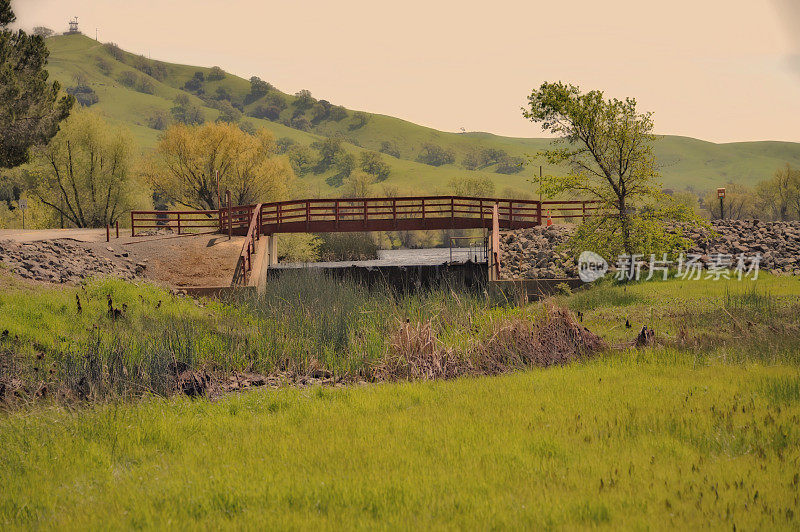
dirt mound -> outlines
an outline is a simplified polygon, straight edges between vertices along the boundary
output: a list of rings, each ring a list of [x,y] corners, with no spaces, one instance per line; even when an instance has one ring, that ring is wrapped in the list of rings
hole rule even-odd
[[[382,361],[373,368],[373,377],[377,380],[415,380],[420,379],[451,378],[463,375],[492,375],[531,366],[545,367],[557,364],[563,364],[586,357],[606,347],[605,341],[579,324],[568,310],[552,306],[546,308],[546,316],[540,321],[517,319],[499,324],[489,337],[461,353],[444,346],[434,334],[431,324],[404,324],[394,336],[390,352]]]

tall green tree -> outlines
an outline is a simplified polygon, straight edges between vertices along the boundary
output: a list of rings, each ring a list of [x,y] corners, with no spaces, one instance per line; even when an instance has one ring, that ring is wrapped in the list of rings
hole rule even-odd
[[[7,27],[16,20],[9,0],[0,0],[0,168],[11,168],[28,162],[31,147],[45,144],[58,133],[59,122],[67,117],[74,102],[73,96],[59,96],[60,87],[58,83],[48,83],[47,60],[49,54],[43,37],[36,35],[27,35],[23,30],[13,32]]]
[[[685,243],[680,237],[666,231],[663,222],[668,219],[689,220],[692,216],[688,209],[669,200],[661,191],[658,169],[652,146],[654,141],[652,113],[639,113],[635,99],[606,99],[601,91],[582,92],[578,86],[545,82],[528,97],[528,107],[522,111],[524,116],[558,137],[553,147],[540,153],[550,164],[566,166],[571,171],[565,176],[547,176],[542,187],[549,196],[568,195],[599,201],[599,211],[577,231],[576,238],[582,246],[608,256],[623,253],[632,254],[668,251]]]

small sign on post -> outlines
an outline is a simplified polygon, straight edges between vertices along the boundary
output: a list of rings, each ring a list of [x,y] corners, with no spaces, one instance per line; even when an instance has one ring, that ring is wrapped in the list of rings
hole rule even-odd
[[[28,206],[27,203],[27,199],[25,198],[20,198],[18,204],[18,205],[22,212],[22,228],[24,231],[25,227],[25,212]]]
[[[717,192],[720,203],[720,218],[724,220],[724,200],[726,193],[726,189],[723,187],[719,187],[721,188],[717,188]]]

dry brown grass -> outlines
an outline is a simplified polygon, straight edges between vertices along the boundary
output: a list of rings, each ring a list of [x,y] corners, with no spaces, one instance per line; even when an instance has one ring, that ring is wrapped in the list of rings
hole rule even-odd
[[[375,380],[408,380],[452,378],[463,375],[493,375],[530,366],[542,367],[568,363],[588,356],[606,347],[605,341],[579,324],[568,310],[554,306],[547,306],[543,319],[537,321],[519,318],[495,323],[491,335],[460,352],[446,346],[437,338],[430,323],[404,323],[392,339],[390,353],[372,369]]]

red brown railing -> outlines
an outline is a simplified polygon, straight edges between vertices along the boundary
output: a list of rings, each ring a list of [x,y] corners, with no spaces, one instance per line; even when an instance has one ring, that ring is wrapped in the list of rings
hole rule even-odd
[[[500,229],[516,229],[544,225],[548,219],[555,221],[585,219],[600,207],[593,201],[552,201],[518,200],[453,196],[427,196],[421,197],[329,199],[304,199],[260,204],[259,231],[264,234],[311,232],[342,232],[490,228],[493,208],[497,205]],[[220,209],[213,211],[135,211],[131,213],[132,236],[136,236],[138,230],[169,228],[182,232],[193,232],[199,229],[241,235],[249,234],[258,206],[248,205]]]
[[[252,211],[252,215],[249,224],[248,231],[239,256],[234,274],[232,284],[242,286],[247,285],[253,269],[253,255],[255,254],[256,244],[261,235],[261,210],[262,204],[258,204]]]
[[[491,225],[493,207],[497,203],[500,229],[513,229],[543,225],[550,215],[552,220],[568,220],[590,216],[598,208],[595,201],[539,201],[449,196],[347,199],[319,199],[297,200],[263,204],[261,224],[265,233],[377,231],[487,228]]]
[[[137,236],[141,230],[157,229],[168,229],[181,234],[204,232],[218,232],[222,229],[218,210],[203,210],[201,211],[131,211],[131,236]]]

